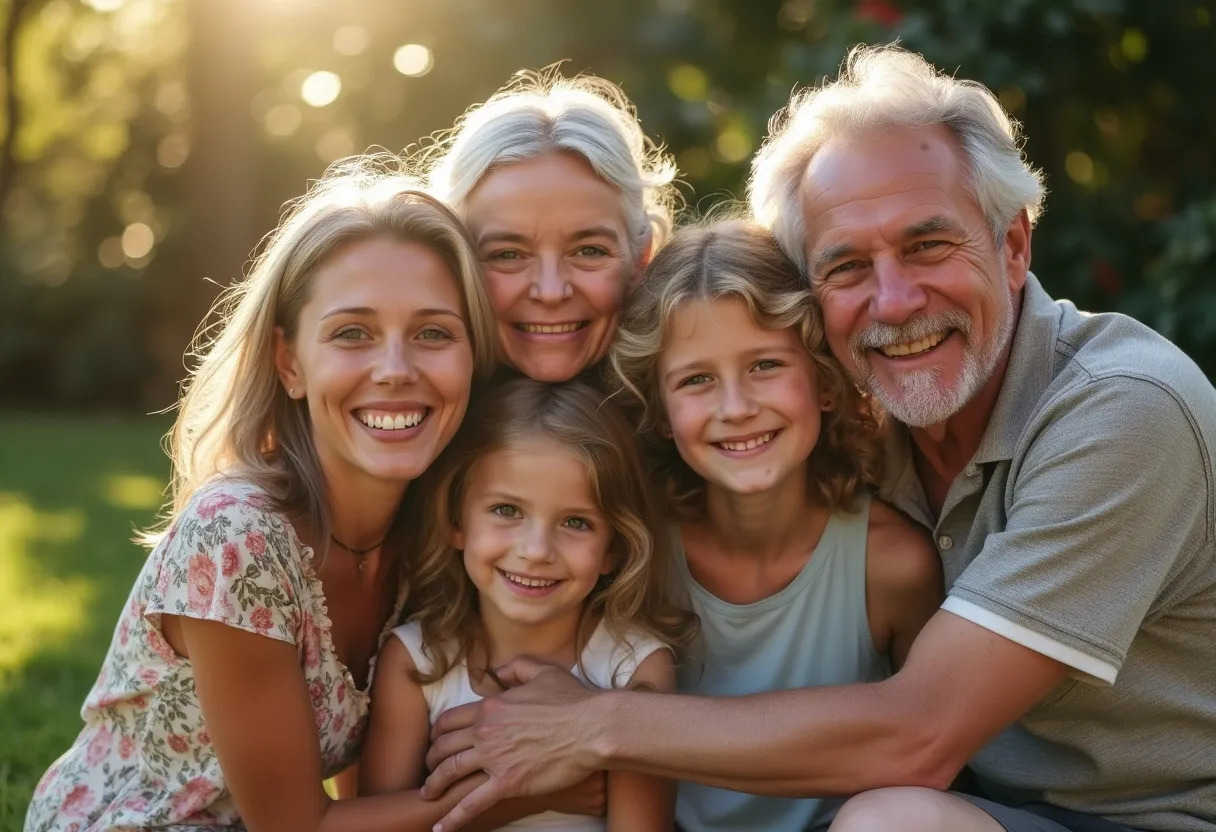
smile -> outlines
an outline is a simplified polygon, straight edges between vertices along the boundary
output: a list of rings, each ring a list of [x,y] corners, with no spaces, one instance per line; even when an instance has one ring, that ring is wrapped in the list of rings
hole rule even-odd
[[[423,421],[426,415],[425,409],[412,411],[394,413],[374,411],[364,411],[356,412],[356,418],[368,427],[386,431],[403,430],[417,426]]]
[[[926,352],[939,344],[951,333],[950,329],[939,332],[933,333],[918,340],[910,342],[885,345],[879,348],[882,353],[888,357],[903,357],[917,355]]]
[[[552,324],[515,323],[514,327],[520,331],[529,334],[563,334],[575,332],[587,326],[589,321],[577,321],[571,322]]]
[[[519,586],[535,589],[549,588],[561,582],[555,579],[543,579],[530,577],[508,572],[501,569],[496,570],[508,581]]]
[[[768,444],[778,435],[779,431],[771,431],[746,439],[722,441],[713,443],[716,446],[728,451],[740,452],[753,450],[758,447]]]

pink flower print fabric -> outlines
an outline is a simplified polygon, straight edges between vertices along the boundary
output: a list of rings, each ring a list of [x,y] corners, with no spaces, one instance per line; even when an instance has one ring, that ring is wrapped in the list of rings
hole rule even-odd
[[[314,710],[316,735],[327,777],[343,769],[356,759],[367,720],[367,695],[358,689],[334,652],[322,588],[313,571],[311,550],[301,545],[287,519],[270,510],[267,496],[248,484],[220,480],[197,493],[147,560],[122,613],[99,676],[81,711],[85,726],[72,747],[48,770],[39,783],[25,821],[25,832],[97,832],[134,829],[243,828],[216,757],[196,698],[191,662],[178,656],[160,632],[161,616],[166,613],[214,621],[295,645]],[[381,636],[382,641],[401,612],[402,592]]]

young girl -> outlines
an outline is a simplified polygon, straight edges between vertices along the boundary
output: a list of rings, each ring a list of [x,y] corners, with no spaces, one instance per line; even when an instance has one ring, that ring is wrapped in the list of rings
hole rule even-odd
[[[662,691],[675,688],[672,647],[691,640],[693,618],[663,602],[661,582],[667,558],[652,536],[654,509],[630,426],[599,392],[579,381],[553,385],[520,378],[491,389],[472,411],[449,452],[436,464],[425,515],[429,530],[410,572],[411,597],[418,599],[414,616],[397,629],[381,653],[373,692],[374,708],[360,771],[361,793],[393,792],[422,785],[431,724],[447,709],[503,691],[493,669],[524,653],[568,668],[585,683],[598,688],[645,686]],[[607,821],[550,811],[523,819],[509,828],[670,830],[674,785],[645,775],[612,773],[607,778]],[[420,807],[416,827],[428,829],[441,815],[431,802]]]
[[[679,680],[682,692],[719,696],[880,680],[904,661],[914,637],[941,602],[942,582],[936,550],[901,514],[871,499],[867,489],[879,476],[878,419],[826,349],[817,309],[803,280],[766,231],[743,222],[728,222],[678,233],[656,258],[630,304],[609,359],[615,391],[637,406],[647,450],[678,526],[676,571],[701,622],[701,635]],[[679,787],[677,819],[684,832],[748,829],[783,830],[819,829],[830,821],[838,801],[778,799],[682,782]]]

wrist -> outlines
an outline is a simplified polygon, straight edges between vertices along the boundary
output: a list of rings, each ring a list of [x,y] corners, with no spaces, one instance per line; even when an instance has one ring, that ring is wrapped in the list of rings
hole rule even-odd
[[[582,723],[587,729],[580,744],[580,762],[587,771],[600,771],[610,769],[619,756],[622,700],[628,695],[619,691],[606,691],[593,694],[588,698]]]

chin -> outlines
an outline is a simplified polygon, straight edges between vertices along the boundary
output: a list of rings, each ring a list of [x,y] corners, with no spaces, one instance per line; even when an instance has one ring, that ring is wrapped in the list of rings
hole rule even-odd
[[[520,362],[514,364],[515,368],[524,375],[534,380],[549,383],[555,383],[569,381],[578,375],[588,366],[575,361],[563,362],[559,363],[555,362],[542,362],[538,363]]]

